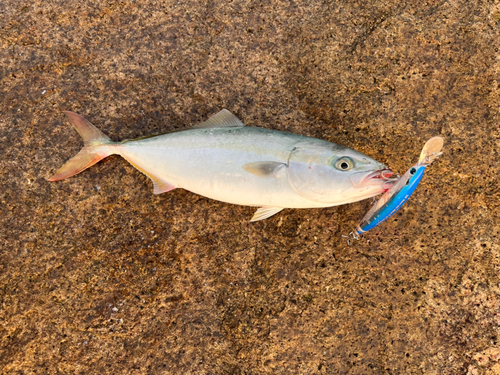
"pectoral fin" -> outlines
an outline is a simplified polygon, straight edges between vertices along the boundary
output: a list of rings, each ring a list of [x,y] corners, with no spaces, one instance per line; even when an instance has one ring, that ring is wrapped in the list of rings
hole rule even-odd
[[[269,161],[267,162],[257,162],[245,164],[242,168],[246,171],[260,177],[277,177],[279,172],[286,167],[286,163],[275,162]]]
[[[192,128],[196,129],[201,128],[214,128],[237,127],[244,127],[245,125],[234,115],[226,109],[223,109],[216,114],[212,116],[206,121],[192,127]]]
[[[266,219],[283,210],[283,208],[279,207],[260,207],[255,213],[250,221],[251,222],[259,221],[262,220]]]

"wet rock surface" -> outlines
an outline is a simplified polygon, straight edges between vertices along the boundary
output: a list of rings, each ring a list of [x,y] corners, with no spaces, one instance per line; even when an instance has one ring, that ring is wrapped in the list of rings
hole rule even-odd
[[[500,287],[499,206],[500,6],[497,2],[307,1],[58,1],[26,2],[3,0],[0,5],[0,373],[9,374],[101,373],[170,374],[500,374]],[[349,247],[344,238],[369,208],[369,200],[331,209],[285,210],[264,222],[248,223],[254,209],[209,200],[180,189],[154,197],[150,180],[119,157],[110,157],[80,175],[55,184],[45,181],[83,145],[61,111],[69,110],[81,113],[115,141],[188,127],[208,117],[226,107],[248,125],[293,132],[337,142],[366,153],[401,173],[416,161],[424,142],[434,135],[445,138],[444,155],[428,170],[414,196],[395,216]]]

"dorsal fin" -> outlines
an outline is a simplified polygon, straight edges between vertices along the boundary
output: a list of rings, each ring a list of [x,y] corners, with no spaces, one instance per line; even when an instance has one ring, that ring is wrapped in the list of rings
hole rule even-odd
[[[212,116],[206,121],[196,125],[192,127],[192,129],[207,128],[213,128],[236,127],[244,127],[245,125],[234,115],[226,109],[223,109],[216,114]]]
[[[227,110],[223,109],[216,114],[212,116],[206,121],[188,128],[177,129],[157,134],[149,135],[133,139],[132,141],[142,140],[155,137],[161,135],[180,132],[192,129],[216,128],[235,127],[243,127],[245,126],[237,117]],[[121,143],[127,142],[131,140],[126,140]]]

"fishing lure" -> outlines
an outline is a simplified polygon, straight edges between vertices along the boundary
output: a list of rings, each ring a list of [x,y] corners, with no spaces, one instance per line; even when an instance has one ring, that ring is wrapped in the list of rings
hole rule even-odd
[[[423,148],[418,162],[414,165],[385,193],[381,197],[366,214],[361,221],[356,230],[350,233],[349,238],[354,239],[359,239],[359,235],[375,227],[390,217],[401,208],[413,193],[419,184],[427,167],[439,156],[440,156],[444,141],[441,137],[434,137],[427,141]]]

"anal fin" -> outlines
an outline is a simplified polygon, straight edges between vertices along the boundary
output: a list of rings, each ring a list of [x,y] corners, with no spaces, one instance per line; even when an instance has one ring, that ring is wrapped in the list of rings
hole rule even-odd
[[[263,220],[269,218],[284,209],[280,207],[260,207],[254,214],[250,221],[251,222],[253,222]]]
[[[175,189],[177,187],[167,182],[155,177],[148,175],[152,180],[153,182],[154,190],[154,194],[159,194],[167,192]]]
[[[129,163],[152,180],[154,189],[154,194],[159,194],[167,192],[173,190],[177,187],[164,180],[159,177],[156,176],[140,167],[135,163],[124,155],[122,155]]]

